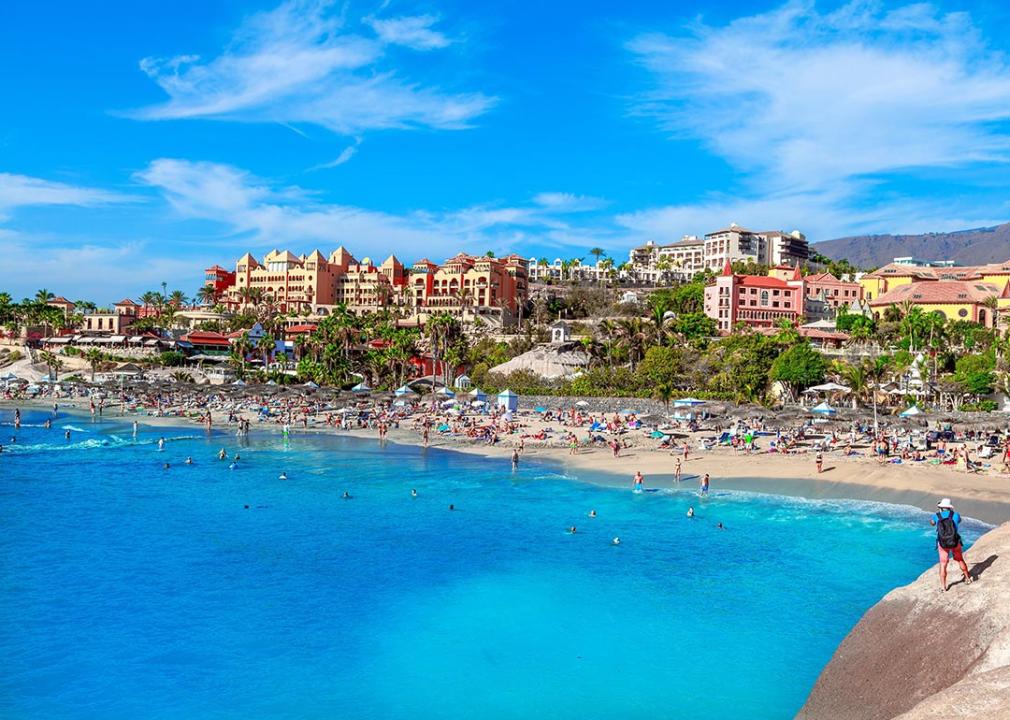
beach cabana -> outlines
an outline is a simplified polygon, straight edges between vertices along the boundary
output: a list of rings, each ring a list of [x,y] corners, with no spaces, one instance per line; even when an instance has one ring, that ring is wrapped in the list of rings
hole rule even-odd
[[[924,412],[915,405],[913,405],[900,413],[899,417],[911,417],[919,415]]]
[[[823,384],[809,387],[803,392],[807,394],[826,393],[839,393],[846,394],[850,392],[851,388],[836,383],[831,382]]]
[[[362,393],[362,394],[370,392],[373,389],[364,382],[360,382],[350,390],[355,393]]]
[[[823,402],[818,405],[812,408],[811,412],[822,415],[830,416],[836,414],[837,410],[831,406],[826,402]]]
[[[488,397],[486,393],[480,389],[477,388],[470,392],[470,395],[473,401],[486,402]]]
[[[447,387],[443,386],[436,391],[436,394],[442,397],[449,398],[455,397],[455,393]]]
[[[396,397],[403,397],[409,395],[414,395],[415,391],[407,385],[405,384],[400,387],[396,389],[394,393]]]
[[[506,389],[498,394],[498,406],[503,408],[507,411],[512,412],[518,410],[519,396],[510,390]]]

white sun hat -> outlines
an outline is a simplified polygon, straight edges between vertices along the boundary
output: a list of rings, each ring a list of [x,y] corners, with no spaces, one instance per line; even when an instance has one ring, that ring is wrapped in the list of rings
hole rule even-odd
[[[953,506],[949,498],[944,498],[939,502],[937,503],[937,507],[943,509],[953,509]]]

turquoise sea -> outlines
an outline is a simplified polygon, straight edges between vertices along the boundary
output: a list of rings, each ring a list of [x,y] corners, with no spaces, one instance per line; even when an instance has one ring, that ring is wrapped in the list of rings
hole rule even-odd
[[[911,508],[863,502],[804,500],[720,490],[716,465],[712,497],[700,500],[691,481],[682,490],[634,494],[628,489],[578,482],[559,467],[525,461],[515,474],[504,461],[333,436],[259,433],[241,443],[228,432],[144,427],[134,440],[127,422],[60,415],[50,431],[41,426],[48,413],[29,411],[15,434],[9,409],[0,414],[0,658],[0,717],[33,719],[208,718],[789,718],[797,711],[822,667],[863,612],[894,586],[908,582],[936,561],[927,514]],[[234,471],[215,457],[222,446],[242,457]],[[986,526],[965,522],[966,538],[975,539]]]

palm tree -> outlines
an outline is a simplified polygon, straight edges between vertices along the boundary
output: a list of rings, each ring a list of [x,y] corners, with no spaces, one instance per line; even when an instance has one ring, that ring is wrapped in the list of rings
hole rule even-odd
[[[871,360],[869,359],[863,361],[864,371],[870,388],[873,404],[874,430],[875,434],[879,433],[879,426],[877,408],[877,393],[881,381],[890,371],[892,366],[893,360],[892,356],[882,355]]]
[[[183,291],[179,290],[173,290],[168,299],[168,302],[177,309],[184,307],[189,299]]]
[[[264,370],[267,367],[270,355],[274,350],[276,346],[276,341],[270,334],[266,334],[259,339],[256,345],[257,349],[261,352],[262,356]]]
[[[91,382],[95,383],[95,375],[97,370],[100,366],[104,359],[103,353],[98,348],[90,348],[84,353],[84,358],[89,364],[91,371]]]
[[[47,290],[48,289],[43,288],[43,289],[38,290],[35,296],[35,301],[38,303],[43,304],[47,303],[54,298],[54,294]]]
[[[213,286],[209,285],[203,285],[198,290],[196,294],[197,299],[206,305],[211,306],[215,304],[217,300],[217,293]]]

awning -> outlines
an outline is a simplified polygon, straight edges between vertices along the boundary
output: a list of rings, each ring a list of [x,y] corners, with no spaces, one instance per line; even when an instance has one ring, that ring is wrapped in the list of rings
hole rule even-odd
[[[109,338],[109,342],[118,343],[122,343],[126,341],[126,337],[121,335],[114,335]]]
[[[44,338],[43,341],[44,343],[63,344],[69,343],[72,337],[66,336],[61,337],[54,337]]]
[[[151,347],[149,346],[154,346],[158,345],[159,341],[160,340],[152,338],[144,341],[144,346]]]
[[[98,337],[93,339],[93,343],[104,344],[112,344],[113,342],[112,337]]]
[[[143,338],[139,336],[136,336],[129,338],[128,342],[130,343],[134,343],[138,344],[144,342],[144,338]]]
[[[97,338],[89,337],[82,337],[78,342],[83,345],[92,344],[96,342]]]

